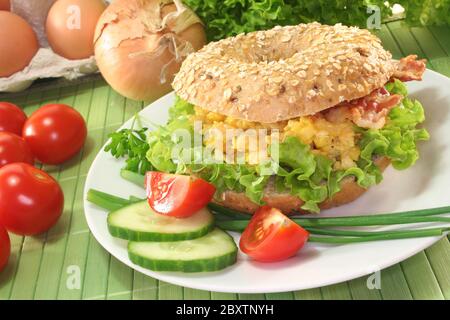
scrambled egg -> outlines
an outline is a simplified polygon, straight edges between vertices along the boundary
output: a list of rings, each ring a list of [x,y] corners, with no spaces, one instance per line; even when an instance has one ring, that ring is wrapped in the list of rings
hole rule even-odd
[[[287,136],[293,136],[297,138],[302,142],[311,146],[312,152],[324,155],[333,160],[335,169],[345,169],[356,166],[355,161],[359,159],[360,151],[357,145],[357,135],[353,129],[353,123],[344,117],[337,120],[329,121],[323,114],[317,114],[313,116],[302,117],[286,121],[271,124],[267,124],[236,119],[195,107],[195,113],[191,120],[202,122],[204,133],[211,129],[219,130],[224,138],[227,129],[266,129],[268,133],[265,143],[268,149],[273,137],[273,133],[277,130],[279,131],[279,138],[282,142]],[[248,163],[256,163],[259,155],[256,155],[258,145],[245,145],[245,137],[234,137],[232,140],[232,147],[238,152],[245,148],[245,158]],[[205,135],[204,144],[213,148],[218,145],[217,135],[213,134]],[[225,148],[226,141],[221,141],[218,143],[223,143]]]

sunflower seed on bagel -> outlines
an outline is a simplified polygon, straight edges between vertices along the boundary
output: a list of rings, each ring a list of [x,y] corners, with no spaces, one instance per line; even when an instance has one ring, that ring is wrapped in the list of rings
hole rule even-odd
[[[270,30],[253,32],[211,43],[199,51],[188,56],[174,80],[173,87],[181,98],[201,108],[226,115],[234,118],[263,123],[271,123],[314,114],[343,102],[363,97],[384,85],[393,75],[395,68],[391,54],[383,48],[379,39],[368,31],[353,27],[347,27],[339,24],[332,26],[310,23],[296,26],[276,27]]]

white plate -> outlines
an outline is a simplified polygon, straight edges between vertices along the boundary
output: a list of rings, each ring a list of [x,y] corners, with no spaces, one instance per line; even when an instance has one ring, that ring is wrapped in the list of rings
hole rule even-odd
[[[166,273],[150,271],[133,264],[127,256],[126,242],[112,237],[108,232],[105,212],[85,201],[85,214],[90,230],[100,244],[111,254],[130,267],[149,276],[177,285],[212,291],[243,293],[263,293],[289,291],[319,287],[349,280],[369,274],[397,263],[432,245],[439,237],[363,243],[347,245],[328,245],[308,244],[296,257],[282,263],[264,264],[251,262],[240,253],[237,264],[221,272],[196,274]],[[431,135],[431,140],[420,144],[421,157],[415,166],[405,171],[397,171],[392,168],[386,169],[384,181],[351,204],[322,212],[322,216],[332,216],[392,212],[450,205],[449,193],[450,185],[450,150],[449,146],[450,120],[450,79],[427,69],[423,82],[409,82],[410,96],[420,100],[425,107],[427,118],[425,125]],[[120,178],[119,173],[124,161],[118,161],[103,151],[98,154],[90,169],[85,186],[85,194],[91,187],[120,196],[128,197],[129,195],[144,196],[144,190]],[[142,111],[141,115],[154,123],[163,124],[167,121],[167,110],[174,100],[174,94],[168,94]],[[129,126],[132,121],[128,121],[123,127]],[[237,241],[239,235],[234,235]]]

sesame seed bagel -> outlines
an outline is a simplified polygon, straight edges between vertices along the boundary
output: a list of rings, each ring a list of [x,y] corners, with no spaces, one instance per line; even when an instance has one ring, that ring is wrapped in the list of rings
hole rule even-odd
[[[253,32],[211,43],[199,51],[188,56],[174,80],[173,87],[176,93],[183,99],[201,108],[235,118],[262,123],[271,123],[314,114],[343,102],[363,97],[384,85],[393,75],[395,68],[391,54],[383,48],[379,39],[368,31],[353,27],[347,27],[339,24],[332,26],[311,23],[284,27],[276,27],[270,30]]]
[[[275,191],[273,183],[270,183],[265,190],[263,200],[269,206],[279,209],[286,214],[299,213],[309,213],[301,209],[304,203],[299,197],[286,193],[278,193]],[[318,206],[322,209],[327,209],[349,203],[355,200],[364,194],[367,190],[358,185],[354,177],[346,177],[341,183],[341,190],[331,198],[326,200]],[[220,200],[215,199],[214,202],[222,206],[232,209],[251,214],[258,210],[260,206],[248,198],[245,194],[232,191],[226,191]],[[390,160],[385,157],[380,157],[375,160],[376,165],[383,171],[390,165]]]

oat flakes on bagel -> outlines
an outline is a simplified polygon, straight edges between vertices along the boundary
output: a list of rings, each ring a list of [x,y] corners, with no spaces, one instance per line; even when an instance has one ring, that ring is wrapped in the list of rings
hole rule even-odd
[[[199,51],[189,56],[183,64],[173,83],[174,90],[181,98],[199,107],[235,118],[264,123],[272,123],[297,117],[311,115],[341,103],[363,97],[384,85],[393,75],[395,68],[391,54],[383,48],[378,38],[367,30],[339,25],[331,26],[312,23],[295,26],[277,27],[270,30],[253,32],[211,43]]]
[[[177,101],[170,111],[171,120],[162,133],[151,133],[148,159],[158,170],[188,174],[202,178],[217,186],[215,202],[223,206],[251,213],[265,203],[286,213],[299,212],[317,212],[354,201],[372,186],[381,182],[384,170],[391,164],[398,169],[407,169],[418,160],[417,142],[428,139],[428,133],[419,126],[425,120],[424,111],[420,103],[407,97],[407,89],[403,82],[421,79],[426,67],[425,61],[413,55],[394,61],[391,54],[383,48],[380,40],[369,31],[340,25],[328,26],[317,23],[310,23],[245,34],[211,43],[199,51],[187,57],[173,83]],[[168,157],[177,146],[171,132],[179,128],[189,128],[202,137],[199,150],[182,150],[186,155],[213,153],[215,161],[202,159],[193,163]],[[246,132],[255,129],[269,134],[258,139],[258,146],[277,146],[279,153],[278,159],[271,158],[272,163],[258,158],[259,150],[246,142]],[[275,170],[268,173],[263,170],[268,164]],[[241,155],[244,162],[237,163],[237,154]],[[238,135],[227,137],[230,131]]]

